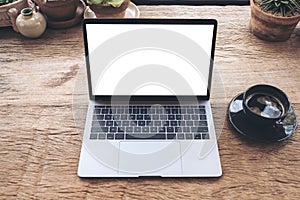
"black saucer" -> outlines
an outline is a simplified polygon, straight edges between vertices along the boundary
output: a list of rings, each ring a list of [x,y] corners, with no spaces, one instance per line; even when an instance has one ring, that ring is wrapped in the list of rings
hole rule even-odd
[[[282,121],[282,125],[278,125],[262,126],[250,121],[242,109],[242,105],[243,93],[241,93],[234,97],[230,103],[228,109],[228,113],[229,121],[236,131],[242,135],[252,139],[264,142],[272,142],[281,141],[286,139],[293,135],[297,127],[297,118],[295,113],[292,107],[289,111],[287,117]]]

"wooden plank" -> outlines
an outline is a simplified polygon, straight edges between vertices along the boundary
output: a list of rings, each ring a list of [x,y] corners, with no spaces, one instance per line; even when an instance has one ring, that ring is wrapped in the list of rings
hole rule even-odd
[[[76,175],[81,143],[80,136],[77,131],[77,126],[82,125],[84,111],[75,113],[73,104],[78,104],[86,98],[86,91],[81,83],[84,78],[84,52],[81,26],[63,30],[48,30],[42,38],[33,40],[24,38],[9,28],[0,28],[0,118],[0,178],[0,196],[5,199],[58,199],[139,199],[143,198],[164,199],[209,199],[300,199],[300,193],[300,143],[299,128],[294,136],[285,142],[273,144],[262,144],[243,139],[233,131],[226,117],[226,108],[232,97],[254,84],[261,83],[272,84],[279,87],[287,93],[299,117],[300,106],[300,39],[294,34],[288,42],[274,43],[261,41],[249,33],[248,27],[250,12],[249,7],[227,6],[223,7],[193,6],[139,6],[143,18],[216,18],[219,22],[216,52],[213,94],[212,96],[215,121],[219,123],[218,127],[223,128],[218,141],[223,171],[223,176],[219,178],[164,179],[156,178],[126,179],[80,179]]]

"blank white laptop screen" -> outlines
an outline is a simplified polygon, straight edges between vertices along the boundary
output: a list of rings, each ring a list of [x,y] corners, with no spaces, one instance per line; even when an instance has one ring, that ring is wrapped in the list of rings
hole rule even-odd
[[[154,96],[206,96],[208,91],[209,72],[210,67],[214,25],[210,24],[115,24],[87,24],[86,26],[90,71],[92,90],[92,95],[97,96],[125,95]]]

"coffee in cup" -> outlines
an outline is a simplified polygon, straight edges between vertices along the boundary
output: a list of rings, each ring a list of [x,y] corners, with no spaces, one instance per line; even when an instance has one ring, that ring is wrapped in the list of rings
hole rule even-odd
[[[244,93],[243,98],[243,111],[251,121],[261,124],[268,124],[272,125],[280,123],[286,116],[290,108],[290,103],[288,98],[284,92],[277,88],[273,86],[267,85],[256,85],[251,87]]]

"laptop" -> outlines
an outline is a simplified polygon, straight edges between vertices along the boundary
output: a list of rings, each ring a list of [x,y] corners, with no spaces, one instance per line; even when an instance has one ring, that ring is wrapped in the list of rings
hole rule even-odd
[[[144,177],[150,176],[167,177],[219,177],[222,173],[220,159],[210,103],[209,103],[212,72],[216,37],[217,21],[212,19],[86,19],[83,24],[84,39],[89,97],[89,104],[86,119],[78,168],[78,177]]]

